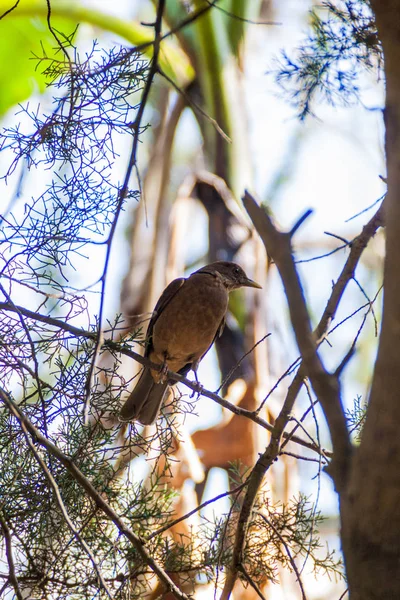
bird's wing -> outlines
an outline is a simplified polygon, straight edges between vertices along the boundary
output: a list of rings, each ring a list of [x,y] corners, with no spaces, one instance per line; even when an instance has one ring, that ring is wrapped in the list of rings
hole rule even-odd
[[[204,354],[202,355],[201,360],[210,349],[216,340],[218,338],[222,335],[226,322],[226,315],[225,315],[222,320],[218,328],[212,341],[210,345]]]
[[[198,360],[193,363],[186,365],[183,369],[179,370],[179,373],[185,376],[192,367],[194,371],[197,371],[198,366],[204,357],[208,352],[216,340],[217,338],[221,336],[225,326],[226,322],[226,316],[224,316],[219,326],[211,343],[206,350]]]
[[[177,278],[170,283],[165,289],[158,300],[154,309],[153,314],[149,323],[146,335],[146,343],[145,356],[147,357],[151,351],[152,345],[152,341],[151,343],[153,329],[156,322],[161,313],[181,288],[186,280],[185,278]]]
[[[221,336],[225,327],[226,323],[226,315],[225,315],[222,320],[219,326],[213,341],[213,344],[217,338]]]

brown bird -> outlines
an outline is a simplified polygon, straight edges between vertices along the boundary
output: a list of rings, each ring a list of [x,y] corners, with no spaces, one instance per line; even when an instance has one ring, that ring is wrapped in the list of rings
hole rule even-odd
[[[156,419],[163,401],[173,382],[167,380],[166,373],[169,370],[185,375],[192,369],[196,373],[200,362],[215,340],[223,331],[228,303],[229,292],[244,286],[256,288],[262,288],[259,284],[248,278],[242,268],[235,263],[224,261],[219,261],[205,266],[192,274],[187,278],[178,278],[171,282],[163,292],[156,305],[147,330],[144,356],[161,367],[157,371],[145,367],[136,386],[120,411],[120,421],[138,420],[145,425],[153,423]]]

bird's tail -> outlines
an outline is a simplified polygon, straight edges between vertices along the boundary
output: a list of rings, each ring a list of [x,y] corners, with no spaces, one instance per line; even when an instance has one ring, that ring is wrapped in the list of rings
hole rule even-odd
[[[145,425],[151,425],[156,419],[163,401],[170,387],[167,381],[160,383],[156,383],[153,378],[149,369],[145,368],[142,373],[136,386],[122,407],[120,413],[120,421],[127,421],[136,420]]]

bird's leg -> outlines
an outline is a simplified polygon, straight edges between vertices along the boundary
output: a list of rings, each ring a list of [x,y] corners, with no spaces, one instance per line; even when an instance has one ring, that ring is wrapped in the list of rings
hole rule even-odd
[[[195,394],[196,394],[200,395],[204,387],[199,381],[197,374],[198,366],[199,368],[200,359],[198,360],[193,362],[192,369],[193,370],[196,383],[198,385],[199,389],[195,391],[194,389],[191,394],[190,398],[193,398]]]
[[[169,367],[167,361],[167,355],[168,354],[164,353],[164,360],[162,364],[160,365],[159,376],[159,383],[164,383],[167,377],[168,371],[169,371]]]

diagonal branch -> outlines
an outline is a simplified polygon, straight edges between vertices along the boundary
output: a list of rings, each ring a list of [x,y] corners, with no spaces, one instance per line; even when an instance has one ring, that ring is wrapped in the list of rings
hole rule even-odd
[[[27,443],[31,451],[44,473],[51,487],[64,519],[64,520],[75,538],[87,554],[93,566],[98,578],[98,582],[104,590],[109,598],[112,600],[112,595],[103,577],[99,566],[89,546],[72,521],[64,504],[60,490],[53,476],[37,450],[29,435],[26,425],[20,420],[21,429],[24,433]]]
[[[305,374],[309,377],[313,388],[324,412],[330,432],[333,448],[333,458],[331,468],[331,473],[335,483],[336,489],[340,492],[345,484],[348,466],[348,460],[351,453],[351,444],[343,408],[341,401],[339,382],[337,377],[326,370],[318,353],[316,341],[311,329],[309,316],[302,288],[292,254],[291,239],[290,234],[279,232],[266,212],[249,193],[245,192],[243,199],[244,205],[265,246],[269,256],[273,259],[279,271],[287,299],[293,328],[304,365]],[[337,304],[345,288],[337,297]],[[331,315],[327,313],[327,323]]]
[[[284,430],[289,420],[291,411],[307,374],[310,378],[311,382],[324,410],[331,432],[334,451],[334,464],[331,470],[337,489],[344,484],[345,472],[351,448],[349,436],[339,394],[338,378],[326,372],[317,353],[317,346],[322,342],[333,319],[348,282],[352,279],[359,259],[368,242],[383,223],[383,209],[382,205],[360,234],[351,244],[351,251],[342,272],[334,286],[326,307],[316,330],[312,334],[307,310],[291,251],[291,236],[309,213],[304,216],[288,235],[278,232],[265,212],[246,191],[243,202],[266,247],[268,253],[277,265],[286,291],[294,329],[302,357],[302,362],[289,388],[284,404],[273,428],[270,443],[258,460],[249,478],[247,490],[240,513],[231,567],[228,573],[221,599],[226,600],[230,597],[238,573],[241,569],[243,548],[245,544],[247,528],[257,494],[265,474],[281,451],[281,439],[290,440],[292,432],[288,434]]]
[[[23,600],[23,596],[20,589],[15,569],[15,565],[13,555],[12,542],[11,533],[4,516],[2,510],[0,510],[0,528],[2,529],[5,541],[5,548],[9,571],[8,580],[12,584],[17,600]]]
[[[286,399],[272,429],[270,442],[263,454],[261,454],[248,479],[247,489],[239,515],[232,558],[230,567],[228,571],[223,591],[220,600],[228,600],[231,596],[238,572],[243,570],[243,554],[248,526],[253,509],[256,497],[266,473],[277,458],[280,452],[282,438],[284,438],[285,434],[284,430],[291,416],[292,411],[297,395],[290,393],[290,388]]]
[[[174,381],[181,383],[193,391],[216,402],[216,403],[237,415],[247,418],[269,431],[273,431],[274,426],[258,416],[258,411],[253,412],[235,405],[226,400],[217,394],[207,390],[198,382],[192,381],[177,373],[168,370],[168,378]],[[69,324],[59,319],[32,311],[23,307],[5,302],[0,302],[0,311],[16,312],[36,321],[45,323],[49,325],[60,329],[75,336],[96,341],[98,334],[94,331],[90,331],[79,328]],[[104,340],[103,347],[111,349],[129,357],[135,360],[144,366],[151,367],[156,369],[160,366],[153,363],[148,359],[128,348],[123,346],[119,343],[111,340]],[[315,452],[324,456],[330,457],[331,453],[326,450],[322,450],[313,444],[297,436],[284,432],[284,438]],[[42,385],[47,385],[53,389],[54,388],[45,382],[41,381]]]
[[[350,250],[349,255],[341,272],[332,289],[331,294],[318,324],[313,334],[317,344],[320,345],[324,340],[330,326],[335,317],[339,305],[348,284],[354,277],[355,270],[363,252],[371,239],[380,227],[384,225],[384,207],[383,203],[367,224],[363,228],[360,234],[349,243]],[[290,394],[298,395],[303,385],[304,379],[306,375],[304,364],[302,361],[298,370],[290,386]],[[260,410],[265,403],[265,399],[258,410]],[[270,395],[274,388],[268,393]]]
[[[48,435],[47,428],[47,417],[45,407],[45,402],[44,398],[40,379],[39,374],[39,364],[37,355],[31,334],[25,322],[24,317],[18,309],[12,300],[11,297],[0,282],[0,289],[6,298],[9,303],[15,308],[19,318],[19,320],[27,338],[30,347],[32,360],[34,364],[34,372],[33,376],[36,381],[37,387],[37,391],[41,404],[44,430],[47,438]]]
[[[96,342],[95,350],[91,365],[88,374],[86,384],[86,397],[84,409],[84,416],[85,424],[88,423],[89,406],[92,383],[97,356],[102,344],[102,337],[101,332],[103,317],[107,274],[111,255],[112,244],[116,230],[117,224],[127,195],[129,190],[129,184],[131,176],[135,168],[137,169],[137,152],[139,141],[139,135],[141,131],[141,125],[144,113],[156,73],[158,69],[158,62],[160,49],[162,22],[165,5],[165,0],[158,0],[156,19],[154,25],[155,38],[154,36],[153,54],[139,107],[134,123],[132,124],[133,138],[130,155],[123,183],[119,191],[118,197],[118,201],[114,217],[106,244],[106,254],[101,281],[101,295],[99,313],[99,335]]]
[[[285,401],[272,430],[270,443],[258,460],[248,480],[247,489],[239,517],[231,566],[228,572],[221,600],[228,600],[232,592],[238,573],[242,568],[242,557],[248,526],[256,496],[266,473],[280,452],[282,439],[289,441],[294,430],[288,434],[284,430],[288,422],[296,399],[303,384],[304,378],[308,375],[324,410],[329,426],[333,428],[334,468],[331,472],[334,477],[337,488],[343,483],[347,460],[351,447],[344,414],[341,404],[337,377],[326,373],[317,353],[317,347],[322,341],[335,314],[348,282],[353,278],[356,266],[363,251],[371,238],[383,223],[383,210],[382,206],[363,229],[361,233],[351,244],[351,251],[342,272],[334,286],[326,307],[316,330],[312,334],[305,302],[291,252],[291,236],[308,215],[304,215],[289,234],[279,233],[265,212],[246,191],[243,202],[267,249],[268,253],[277,265],[282,278],[290,307],[293,325],[300,340],[299,346],[303,360],[289,388]]]
[[[217,121],[208,114],[200,105],[195,102],[185,90],[181,88],[158,66],[158,73],[167,80],[170,85],[183,97],[193,110],[205,118],[215,129],[222,138],[228,143],[232,143],[232,140],[230,138],[219,125]]]
[[[303,584],[301,578],[301,574],[298,569],[295,561],[292,555],[290,548],[288,544],[280,533],[270,520],[262,513],[258,512],[258,516],[262,518],[273,531],[278,538],[285,549],[290,563],[295,574],[299,585],[302,597],[302,600],[307,600]]]
[[[333,287],[330,297],[319,323],[314,333],[316,339],[318,344],[322,340],[331,322],[334,318],[344,292],[349,282],[354,276],[355,270],[362,254],[371,239],[380,227],[384,226],[384,204],[381,204],[378,210],[364,227],[359,235],[349,243],[350,252],[341,273]]]
[[[110,519],[118,529],[121,535],[125,536],[137,551],[145,563],[155,573],[166,588],[170,592],[179,600],[189,600],[188,596],[179,589],[170,578],[162,567],[152,558],[141,539],[129,528],[119,516],[104,499],[102,495],[98,492],[91,482],[80,470],[69,457],[62,452],[58,447],[42,435],[4,390],[0,388],[0,399],[6,406],[12,415],[16,417],[38,444],[45,448],[50,455],[60,462],[94,502]]]

